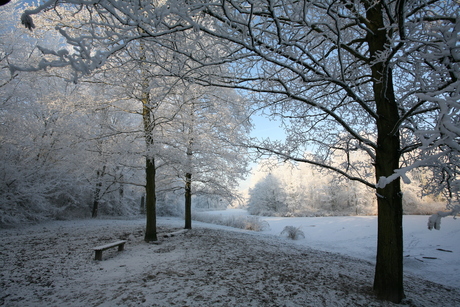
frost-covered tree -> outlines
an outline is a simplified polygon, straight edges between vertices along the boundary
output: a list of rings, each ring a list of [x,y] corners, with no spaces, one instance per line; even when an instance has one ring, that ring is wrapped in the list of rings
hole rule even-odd
[[[74,198],[78,196],[77,191],[81,183],[76,178],[78,174],[71,158],[76,158],[71,150],[79,146],[74,141],[72,130],[76,126],[66,123],[68,117],[59,110],[48,105],[43,101],[34,101],[37,97],[32,97],[26,101],[20,101],[19,96],[8,101],[13,103],[2,108],[0,120],[2,124],[0,127],[2,136],[0,144],[2,177],[0,181],[2,217],[2,223],[15,222],[26,220],[38,220],[48,217],[59,216],[59,209],[63,210],[67,207],[75,205]],[[53,206],[51,199],[60,199],[62,206]],[[22,80],[17,86],[31,85]],[[47,99],[46,93],[42,98]]]
[[[31,15],[50,9],[62,12],[91,13],[92,20],[78,27],[59,29],[75,51],[45,52],[58,58],[41,62],[38,67],[73,65],[75,78],[103,65],[107,58],[139,39],[153,41],[203,66],[230,63],[234,71],[215,70],[213,75],[193,76],[196,82],[251,91],[256,102],[287,120],[288,141],[284,144],[259,144],[259,150],[276,154],[284,158],[322,166],[375,189],[378,205],[378,244],[374,289],[380,298],[397,302],[403,300],[402,198],[400,178],[409,181],[406,173],[414,167],[432,165],[449,154],[458,152],[458,123],[456,119],[458,100],[458,51],[459,7],[455,1],[404,1],[383,0],[379,1],[293,1],[289,0],[267,1],[115,1],[51,0],[34,10],[27,11],[21,19],[28,28],[34,27]],[[374,164],[374,180],[366,180],[347,163],[338,167],[331,164],[330,153],[364,151]],[[199,38],[212,40],[215,48],[201,48]],[[306,147],[317,149],[317,154],[313,160],[304,156]],[[420,148],[417,160],[408,158]],[[185,78],[188,73],[177,71]]]
[[[279,192],[282,196],[283,202],[282,211],[278,212],[271,210],[265,210],[263,214],[268,215],[303,216],[330,215],[371,214],[375,214],[375,208],[373,198],[368,188],[360,184],[342,178],[338,178],[334,173],[329,173],[319,168],[306,164],[294,165],[288,162],[280,164],[272,165],[277,161],[262,161],[259,165],[259,169],[256,174],[269,174],[277,180],[279,188]],[[259,176],[255,176],[254,190],[251,190],[248,206],[254,205],[254,200],[260,197],[253,192],[266,180],[265,176],[261,178]],[[261,189],[257,189],[261,193],[263,193]]]
[[[174,94],[178,87],[176,83],[178,79],[167,75],[162,78],[157,77],[163,73],[154,63],[160,58],[168,58],[167,52],[155,51],[156,46],[151,45],[144,41],[140,41],[111,59],[107,66],[111,68],[102,73],[98,73],[102,83],[107,79],[113,87],[121,88],[120,94],[133,104],[124,109],[140,116],[141,127],[136,134],[134,129],[133,133],[144,140],[144,149],[137,152],[145,158],[145,172],[144,183],[146,197],[145,201],[146,213],[146,229],[144,241],[157,241],[156,224],[156,209],[159,174],[159,168],[167,166],[166,157],[170,154],[165,146],[164,130],[173,121],[182,107],[180,103],[171,103],[169,96]]]
[[[91,203],[102,204],[102,214],[128,214],[132,212],[129,189],[124,188],[122,181],[129,181],[136,171],[130,167],[124,150],[133,144],[121,132],[131,125],[129,118],[120,118],[120,112],[113,108],[107,108],[109,96],[105,95],[102,85],[98,84],[96,90],[90,82],[74,85],[68,83],[60,76],[66,72],[53,70],[36,74],[10,74],[7,64],[13,62],[32,62],[38,60],[39,51],[34,47],[37,42],[45,44],[49,48],[59,43],[59,38],[45,31],[37,31],[32,38],[13,23],[19,15],[17,6],[22,3],[12,2],[10,7],[3,8],[0,12],[1,16],[0,39],[1,68],[0,103],[1,139],[0,144],[2,177],[0,181],[1,191],[0,203],[2,223],[8,223],[49,218],[65,218],[73,216],[86,216],[91,213]],[[122,189],[125,202],[119,201]],[[94,201],[89,200],[94,194]]]
[[[249,191],[248,210],[249,213],[255,215],[267,215],[267,216],[280,214],[282,215],[287,211],[286,202],[286,194],[282,188],[280,181],[276,177],[269,173],[260,181]]]
[[[84,140],[85,144],[85,155],[88,161],[93,168],[86,176],[88,181],[93,185],[92,217],[97,217],[99,212],[106,214],[128,214],[132,212],[135,195],[129,192],[133,187],[141,184],[140,158],[138,155],[140,143],[137,139],[137,133],[131,132],[137,130],[140,120],[134,116],[116,108],[122,105],[110,100],[110,96],[94,94],[92,97],[97,99],[93,102],[87,101],[85,109],[87,117]],[[97,88],[100,94],[103,90],[101,84]]]
[[[299,216],[346,215],[376,215],[376,205],[371,188],[354,181],[338,176],[333,172],[328,172],[323,169],[306,164],[300,164],[296,165],[288,162],[280,163],[273,160],[262,160],[251,181],[253,187],[264,180],[264,176],[269,173],[279,181],[280,189],[285,194],[284,203],[284,212],[270,212],[274,215]],[[423,188],[431,175],[428,170],[420,168],[409,173],[412,179],[411,183],[402,185],[404,214],[430,214],[441,209],[443,205],[439,198],[424,196]],[[341,163],[341,159],[337,159],[336,164]],[[250,204],[252,199],[250,197],[248,203]],[[271,214],[267,210],[265,214]],[[365,161],[360,159],[359,163]],[[371,169],[370,165],[366,168]]]
[[[183,189],[185,196],[185,228],[191,228],[192,195],[199,196],[219,197],[230,203],[236,196],[236,189],[238,182],[246,173],[246,148],[234,145],[243,143],[248,135],[249,124],[245,101],[233,91],[184,83],[184,87],[175,91],[167,100],[173,100],[172,104],[181,105],[181,109],[170,124],[164,127],[162,140],[167,148],[168,156],[163,158],[168,168],[174,170],[171,174],[183,181]]]
[[[1,224],[17,222],[27,220],[37,220],[49,217],[59,216],[61,211],[66,207],[74,205],[73,198],[77,195],[78,183],[75,184],[75,190],[69,189],[71,182],[75,179],[72,175],[72,164],[63,162],[60,158],[69,159],[73,156],[70,147],[72,147],[72,128],[79,125],[73,122],[67,123],[68,116],[60,112],[57,101],[65,91],[53,92],[52,87],[60,82],[45,73],[36,76],[14,75],[10,76],[7,66],[9,62],[24,58],[34,58],[34,54],[30,54],[33,50],[33,43],[16,39],[26,35],[18,28],[14,27],[14,16],[19,17],[15,4],[0,9],[1,24],[0,29],[0,59],[1,63],[0,100],[0,150],[1,161],[0,196]],[[61,206],[55,206],[51,203],[51,199],[62,199]],[[70,107],[65,111],[71,111]]]
[[[89,202],[90,195],[94,195],[94,201],[102,205],[102,214],[119,214],[133,212],[128,208],[129,200],[125,197],[130,195],[124,192],[125,202],[118,201],[123,181],[128,181],[136,172],[128,166],[130,157],[125,155],[125,150],[131,142],[122,134],[115,133],[106,126],[111,126],[116,132],[124,129],[129,122],[116,122],[116,113],[109,116],[98,116],[102,112],[96,112],[90,102],[96,95],[91,95],[81,86],[70,86],[62,79],[40,74],[40,76],[33,76],[35,80],[27,80],[32,76],[16,77],[14,81],[21,80],[12,87],[13,83],[8,84],[4,89],[11,98],[3,105],[1,117],[1,130],[2,138],[0,147],[2,168],[2,197],[1,205],[3,209],[10,208],[1,217],[11,218],[11,222],[24,218],[33,219],[60,217],[75,215],[86,216],[92,211]]]
[[[229,206],[233,204],[229,202],[217,195],[202,194],[200,195],[196,195],[193,200],[194,204],[194,207],[199,209],[206,210],[223,210],[229,207]]]

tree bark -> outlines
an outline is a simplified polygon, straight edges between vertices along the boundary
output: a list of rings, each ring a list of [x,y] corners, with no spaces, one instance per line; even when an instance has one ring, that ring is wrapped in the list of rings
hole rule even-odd
[[[193,137],[193,133],[195,122],[195,104],[192,100],[190,107],[190,125],[188,131],[188,140],[186,154],[186,168],[187,166],[185,177],[185,229],[192,229],[192,218],[191,214],[192,198],[192,170],[193,144],[194,140]]]
[[[146,204],[145,202],[146,209],[146,230],[145,234],[144,241],[148,242],[153,241],[157,241],[156,222],[156,184],[155,179],[156,173],[155,162],[154,158],[146,157]]]
[[[148,242],[153,241],[157,241],[156,222],[156,170],[155,159],[151,151],[151,150],[154,145],[153,135],[154,121],[151,117],[154,115],[150,106],[150,97],[148,89],[148,82],[147,78],[142,85],[143,87],[143,96],[141,100],[143,108],[142,114],[143,116],[143,122],[146,146],[146,169],[145,167],[146,175],[146,201],[145,205],[146,213],[146,229],[144,241]]]
[[[191,186],[191,182],[192,174],[190,173],[186,173],[185,178],[186,179],[185,186],[185,229],[192,229],[192,224],[191,207],[192,201],[191,197],[192,195]]]
[[[371,57],[371,61],[376,61],[371,67],[373,79],[373,87],[377,113],[377,145],[375,166],[377,183],[382,176],[387,177],[393,174],[395,170],[399,168],[400,148],[399,130],[397,126],[399,118],[398,106],[395,97],[391,69],[381,60],[377,60],[379,54],[384,52],[390,44],[389,39],[390,35],[385,28],[383,18],[383,8],[380,3],[367,7],[367,15],[373,34],[368,34],[367,39]],[[403,245],[402,212],[402,196],[399,178],[381,188],[377,188],[378,214],[378,231],[376,264],[374,282],[374,290],[380,299],[391,301],[399,304],[405,296],[403,286]]]
[[[403,213],[402,204],[402,195],[399,177],[382,188],[377,188],[378,218],[378,229],[376,266],[374,282],[374,289],[379,298],[398,303],[405,297],[403,287],[403,234],[402,217]],[[381,92],[381,98],[376,99],[379,118],[377,121],[378,130],[378,134],[375,170],[377,183],[382,176],[387,177],[393,174],[395,170],[399,168],[400,150],[399,136],[398,129],[393,129],[397,124],[398,118],[398,111],[394,96],[391,78],[391,69],[388,72],[388,89]],[[373,87],[379,87],[378,84]]]
[[[99,205],[101,197],[102,180],[102,176],[104,176],[105,172],[105,167],[104,165],[102,171],[97,171],[96,175],[97,181],[94,196],[92,211],[92,218],[96,218],[98,215]]]
[[[140,214],[143,215],[145,214],[145,197],[143,196],[141,197],[140,206]]]
[[[95,195],[93,203],[92,212],[92,218],[96,218],[98,214],[99,202],[99,200],[97,196],[98,195]],[[97,194],[97,190],[96,193]]]

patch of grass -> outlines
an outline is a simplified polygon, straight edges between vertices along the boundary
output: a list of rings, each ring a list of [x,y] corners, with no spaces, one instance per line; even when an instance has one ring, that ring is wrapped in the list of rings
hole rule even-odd
[[[202,222],[220,225],[236,228],[255,231],[261,231],[265,230],[269,228],[269,224],[265,221],[261,220],[259,217],[255,216],[238,215],[226,216],[218,215],[203,213],[196,213],[192,215],[193,220]]]

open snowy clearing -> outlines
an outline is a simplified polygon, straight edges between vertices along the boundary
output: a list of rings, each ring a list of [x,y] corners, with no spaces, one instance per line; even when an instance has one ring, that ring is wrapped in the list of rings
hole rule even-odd
[[[410,216],[403,216],[404,248],[404,267],[405,271],[434,282],[460,289],[460,219],[454,219],[450,217],[443,218],[441,224],[441,230],[427,230],[428,216]],[[267,221],[270,228],[261,233],[278,236],[286,226],[298,227],[305,235],[305,239],[292,241],[297,244],[325,251],[338,253],[375,263],[377,238],[377,216],[348,216],[346,217],[320,217],[298,218],[270,217],[261,217],[261,219]],[[231,209],[219,211],[210,211],[205,214],[226,216],[231,215],[247,215],[247,211],[239,209]]]
[[[159,218],[158,223],[159,235],[162,241],[159,245],[143,243],[144,219],[126,220],[95,220],[59,221],[20,228],[0,230],[2,237],[0,253],[1,284],[0,303],[6,306],[282,306],[393,306],[393,304],[376,300],[372,294],[373,264],[369,261],[335,253],[327,252],[327,240],[344,240],[346,236],[325,237],[320,241],[324,242],[323,251],[306,246],[313,242],[308,224],[313,229],[321,229],[320,218],[304,220],[305,239],[293,241],[278,236],[277,227],[281,227],[281,221],[277,224],[274,217],[270,223],[271,230],[257,233],[195,222],[193,230],[166,238],[162,235],[181,229],[183,221],[173,218]],[[438,284],[408,273],[405,280],[407,306],[458,306],[460,295],[458,288]],[[103,253],[103,261],[95,261],[92,247],[126,238],[125,251],[119,252],[114,248]],[[441,252],[437,259],[425,259],[420,255],[409,256],[423,269],[428,260],[441,260],[441,256],[454,254],[456,259],[452,265],[441,269],[448,273],[454,266],[458,267],[459,249],[449,252]],[[362,237],[372,236],[372,230],[364,229],[361,237],[355,236],[353,241],[343,242],[351,250]],[[336,228],[342,223],[342,227],[353,227],[346,218],[336,218],[329,228]],[[458,247],[458,235],[448,238]],[[284,224],[294,225],[295,219],[289,219]],[[412,243],[416,252],[418,244]],[[448,224],[445,219],[443,227]]]

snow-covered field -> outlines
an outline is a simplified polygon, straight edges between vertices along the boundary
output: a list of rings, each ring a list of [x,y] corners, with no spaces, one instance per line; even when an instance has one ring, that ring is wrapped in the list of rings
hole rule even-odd
[[[158,228],[161,245],[143,243],[144,219],[59,221],[18,228],[0,230],[0,305],[9,306],[394,306],[375,299],[372,294],[373,262],[375,255],[375,242],[376,226],[374,217],[329,217],[325,218],[266,218],[271,229],[258,233],[196,222],[193,230],[170,237],[162,235],[182,229],[183,221],[175,218],[158,218]],[[406,270],[405,286],[408,306],[458,306],[460,298],[459,284],[460,224],[450,218],[444,219],[441,231],[426,231],[426,217],[405,216]],[[95,261],[92,247],[120,239],[128,239],[124,252],[118,252],[115,248],[104,252],[102,261]],[[306,238],[294,241],[278,236],[285,225],[300,226]],[[211,214],[245,214],[241,212],[228,210]]]
[[[403,216],[405,270],[422,278],[438,283],[460,289],[460,219],[455,220],[451,217],[442,218],[441,230],[427,230],[428,216]],[[296,244],[330,252],[335,252],[375,263],[377,235],[377,216],[350,216],[346,217],[322,217],[300,218],[266,217],[260,217],[269,223],[270,229],[261,233],[278,236],[286,226],[300,227],[305,235],[305,239],[292,241]],[[238,209],[220,211],[211,211],[207,214],[222,215],[246,215],[247,211]]]

